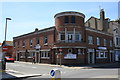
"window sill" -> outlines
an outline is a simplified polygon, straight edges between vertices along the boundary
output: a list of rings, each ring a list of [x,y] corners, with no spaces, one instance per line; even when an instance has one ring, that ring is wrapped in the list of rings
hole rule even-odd
[[[41,59],[51,59],[48,57],[41,57]]]
[[[108,57],[95,57],[98,59],[106,59]]]

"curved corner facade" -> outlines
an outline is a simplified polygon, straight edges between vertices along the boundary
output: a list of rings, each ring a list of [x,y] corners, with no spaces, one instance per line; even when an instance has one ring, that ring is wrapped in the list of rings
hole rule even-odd
[[[16,60],[21,61],[32,61],[32,56],[35,56],[35,60],[37,63],[41,63],[60,64],[73,64],[77,65],[84,64],[89,64],[109,62],[114,62],[114,55],[112,50],[114,46],[113,45],[112,35],[109,34],[102,31],[97,30],[89,27],[85,27],[85,23],[84,18],[85,20],[85,15],[81,13],[72,11],[66,11],[68,12],[63,12],[59,13],[54,16],[55,20],[55,26],[41,30],[36,30],[33,32],[16,37],[14,37],[14,52],[16,55]],[[91,23],[88,20],[89,24]],[[91,19],[89,20],[94,20],[92,19]]]

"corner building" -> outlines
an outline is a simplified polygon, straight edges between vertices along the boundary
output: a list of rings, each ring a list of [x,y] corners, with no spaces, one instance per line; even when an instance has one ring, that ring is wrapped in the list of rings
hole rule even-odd
[[[76,65],[83,64],[91,64],[109,62],[114,62],[114,53],[110,53],[113,49],[112,34],[106,33],[102,31],[99,31],[95,29],[88,27],[84,26],[84,22],[85,16],[84,14],[77,12],[70,11],[66,12],[63,12],[59,13],[54,16],[55,20],[55,26],[41,30],[36,29],[35,31],[30,33],[19,36],[13,38],[14,40],[14,52],[16,55],[16,60],[19,61],[32,61],[32,57],[35,56],[35,59],[37,63],[41,63],[60,64],[72,64]],[[100,43],[98,46],[98,38],[101,37],[104,39],[99,38],[101,39],[99,41]],[[104,45],[105,44],[107,45]]]

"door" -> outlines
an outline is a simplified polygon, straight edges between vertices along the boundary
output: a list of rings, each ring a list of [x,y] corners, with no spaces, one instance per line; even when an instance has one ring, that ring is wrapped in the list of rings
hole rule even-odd
[[[94,53],[93,52],[89,52],[88,55],[88,64],[94,64]]]

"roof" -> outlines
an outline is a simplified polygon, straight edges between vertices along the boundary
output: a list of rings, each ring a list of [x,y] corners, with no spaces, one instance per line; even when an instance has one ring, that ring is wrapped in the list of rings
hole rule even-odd
[[[46,31],[51,29],[55,29],[55,26],[53,26],[51,27],[39,30],[36,28],[35,31],[25,34],[15,37],[13,37],[13,39],[25,36],[33,34],[37,32],[38,33]]]

